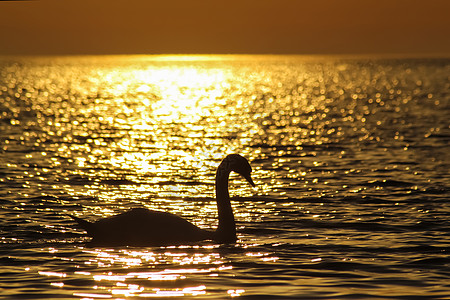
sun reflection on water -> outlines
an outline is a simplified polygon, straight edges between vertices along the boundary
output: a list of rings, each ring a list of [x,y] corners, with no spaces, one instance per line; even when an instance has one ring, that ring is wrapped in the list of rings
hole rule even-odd
[[[63,272],[39,270],[34,266],[25,270],[32,273],[36,272],[41,276],[49,278],[50,285],[56,288],[71,288],[76,281],[82,283],[85,289],[87,284],[92,284],[91,292],[74,292],[72,296],[90,299],[125,297],[187,297],[211,294],[218,282],[223,279],[236,276],[234,268],[229,261],[234,252],[232,248],[226,249],[216,244],[160,247],[148,249],[136,248],[114,249],[100,248],[96,249],[80,247],[80,256],[70,260],[75,264],[75,270]],[[275,263],[279,258],[272,253],[255,250],[261,245],[257,244],[242,244],[235,249],[240,252],[239,248],[248,250],[245,255],[251,261],[257,259],[265,263]],[[245,289],[238,286],[234,289],[223,290],[223,296],[238,297],[245,293]],[[63,251],[53,248],[47,248],[48,253],[54,255],[54,259],[67,260]]]
[[[37,121],[43,128],[42,136],[35,138],[37,146],[50,139],[57,140],[46,149],[57,153],[56,157],[52,155],[49,167],[58,167],[64,170],[62,183],[67,182],[64,186],[65,191],[73,197],[88,196],[97,198],[103,203],[115,204],[116,209],[124,208],[122,199],[127,199],[154,209],[161,208],[160,203],[143,203],[141,199],[172,199],[197,194],[201,198],[214,196],[214,171],[225,153],[235,152],[247,138],[247,127],[257,127],[250,122],[234,122],[240,118],[237,109],[225,109],[230,102],[242,103],[242,99],[235,100],[236,90],[232,87],[234,73],[227,67],[211,67],[207,64],[211,57],[198,60],[190,57],[161,57],[153,60],[154,64],[145,64],[146,58],[132,58],[130,63],[111,68],[106,57],[104,62],[85,68],[81,59],[79,67],[70,68],[62,60],[46,69],[39,69],[39,77],[35,88],[45,90],[45,94],[36,94],[31,107],[39,113]],[[83,206],[92,214],[105,216],[113,213],[110,208],[87,203]],[[215,214],[206,205],[201,208],[205,215]],[[62,81],[68,82],[68,90],[64,90]],[[170,63],[174,58],[183,63],[174,64]],[[172,209],[178,210],[177,203],[173,202]],[[41,157],[47,156],[43,150]]]
[[[82,249],[83,253],[88,254],[91,258],[84,262],[84,266],[95,267],[94,271],[77,271],[73,274],[81,278],[92,278],[95,284],[92,288],[96,292],[88,293],[73,293],[74,296],[88,299],[107,298],[118,296],[129,297],[175,297],[204,295],[209,292],[205,284],[190,285],[196,281],[191,277],[199,275],[211,277],[217,277],[219,273],[232,269],[232,267],[226,264],[220,254],[212,250],[217,250],[218,245],[206,245],[204,246],[186,246],[161,248],[155,251],[125,249],[121,250],[111,249]],[[39,275],[63,279],[67,277],[66,273],[40,271]],[[232,297],[239,296],[245,290],[227,291]],[[65,282],[51,282],[54,287],[63,287]],[[86,268],[80,265],[79,269]],[[109,271],[114,268],[117,271]],[[197,252],[195,249],[202,250]]]

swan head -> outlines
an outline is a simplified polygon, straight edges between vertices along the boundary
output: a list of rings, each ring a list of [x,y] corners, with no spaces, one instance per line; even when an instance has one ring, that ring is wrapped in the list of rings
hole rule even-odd
[[[252,186],[256,186],[251,177],[251,175],[252,169],[247,159],[242,156],[238,154],[230,154],[223,160],[228,163],[228,167],[230,171],[233,171],[239,174],[245,178]]]

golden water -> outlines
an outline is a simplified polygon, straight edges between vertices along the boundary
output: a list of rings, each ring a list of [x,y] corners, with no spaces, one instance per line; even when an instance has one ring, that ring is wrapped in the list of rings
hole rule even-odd
[[[81,298],[88,299],[148,297],[195,297],[207,298],[246,297],[324,299],[371,297],[407,299],[412,296],[443,299],[450,294],[448,247],[449,144],[450,64],[449,59],[351,59],[286,56],[108,56],[99,57],[3,58],[0,63],[0,150],[1,258],[0,295],[6,298]],[[220,245],[209,242],[176,247],[142,248],[89,248],[84,244],[90,239],[65,214],[69,213],[92,220],[139,207],[172,212],[205,229],[217,226],[214,192],[215,169],[223,157],[230,153],[240,153],[251,161],[256,189],[234,175],[230,186],[239,239],[235,245]]]

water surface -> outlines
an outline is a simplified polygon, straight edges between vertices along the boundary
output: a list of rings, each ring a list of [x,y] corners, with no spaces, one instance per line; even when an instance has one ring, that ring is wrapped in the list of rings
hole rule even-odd
[[[228,298],[321,299],[375,298],[388,299],[448,299],[450,292],[449,225],[450,59],[386,59],[278,56],[108,56],[95,57],[1,58],[0,63],[0,267],[0,296],[6,299],[49,298],[110,299],[144,297]],[[241,178],[233,175],[230,187],[238,230],[237,244],[222,245],[206,242],[195,245],[143,248],[92,248],[85,246],[89,239],[66,214],[72,214],[91,220],[116,214],[137,207],[168,211],[182,216],[200,227],[208,228],[217,226],[214,192],[215,169],[225,154],[240,153],[251,161],[256,188],[252,188]]]

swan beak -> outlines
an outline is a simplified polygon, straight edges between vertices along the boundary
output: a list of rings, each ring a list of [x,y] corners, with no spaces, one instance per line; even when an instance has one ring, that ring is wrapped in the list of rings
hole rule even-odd
[[[255,184],[252,179],[250,173],[248,174],[243,174],[243,176],[254,188],[255,186]]]

